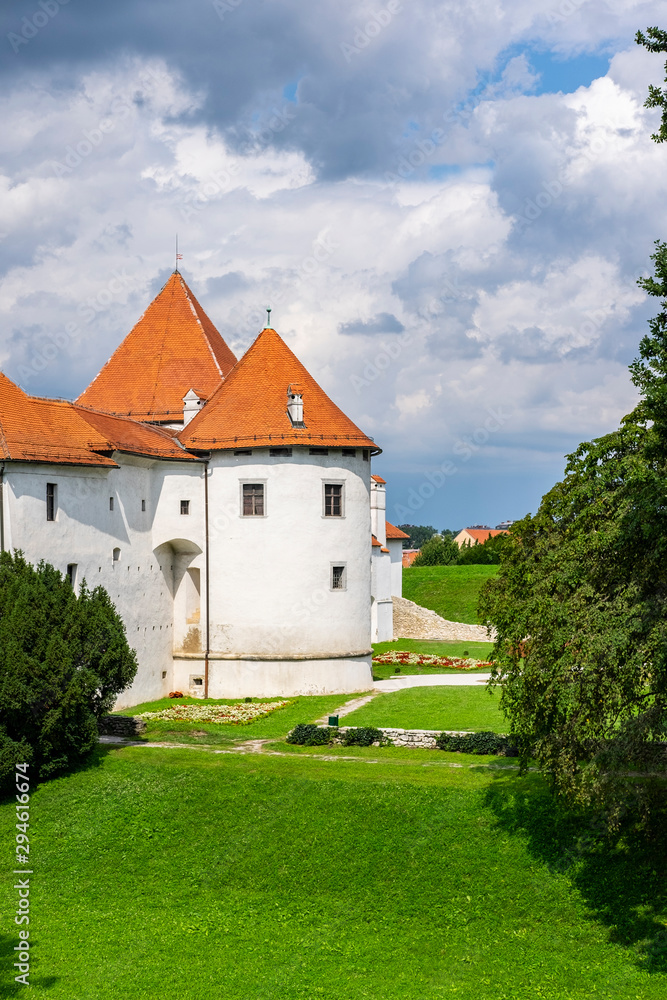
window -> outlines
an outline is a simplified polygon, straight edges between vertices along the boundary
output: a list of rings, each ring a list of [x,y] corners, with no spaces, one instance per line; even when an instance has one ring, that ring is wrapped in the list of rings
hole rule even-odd
[[[144,499],[142,499],[141,504],[141,508],[142,512],[145,512],[146,510],[146,500]]]
[[[189,515],[190,511],[190,500],[180,500],[180,511],[181,515]]]
[[[343,448],[342,453],[344,457],[356,457],[356,449],[352,448]]]
[[[331,566],[331,590],[346,590],[346,568],[345,564],[335,564]]]
[[[252,450],[250,449],[239,449],[234,451],[234,456],[250,455],[252,454]]]
[[[328,455],[328,448],[314,447],[309,448],[309,455]]]
[[[114,497],[110,497],[109,500],[109,510],[112,511],[114,510]]]
[[[67,577],[72,588],[74,589],[76,585],[77,569],[77,564],[67,564]]]
[[[51,483],[46,483],[46,517],[47,521],[56,521],[57,503],[57,484]]]
[[[342,484],[325,484],[324,489],[324,515],[328,517],[332,516],[341,517],[342,513],[343,488]]]
[[[120,559],[121,552],[120,548],[117,547],[113,549],[113,561],[114,563],[119,561]]]
[[[264,516],[265,511],[264,496],[264,484],[243,483],[242,488],[242,506],[243,516]]]
[[[292,454],[292,447],[274,447],[269,449],[270,456],[275,457],[290,457]]]
[[[362,453],[363,455],[363,460],[368,462],[369,458],[369,450],[367,449],[363,449]]]

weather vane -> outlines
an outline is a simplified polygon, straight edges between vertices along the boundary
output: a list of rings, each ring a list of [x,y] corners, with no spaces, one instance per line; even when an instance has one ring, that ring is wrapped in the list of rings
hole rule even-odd
[[[178,262],[182,259],[182,255],[178,253],[178,234],[176,234],[176,255],[175,253],[176,259],[175,270],[178,274],[179,272]]]
[[[266,307],[267,315],[267,328],[270,328],[270,315],[272,310],[270,307]]]

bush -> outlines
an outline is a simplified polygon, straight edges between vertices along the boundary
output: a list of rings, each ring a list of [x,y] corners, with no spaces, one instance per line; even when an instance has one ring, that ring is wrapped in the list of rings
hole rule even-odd
[[[314,724],[298,724],[285,739],[287,743],[292,744],[310,746],[325,745],[331,742],[331,731],[329,727],[321,727]]]
[[[416,567],[423,566],[448,565],[455,563],[459,557],[459,549],[456,543],[450,538],[445,538],[436,535],[424,543],[419,554],[414,561],[412,565]]]
[[[127,643],[123,624],[106,592],[100,587],[91,592],[83,583],[79,596],[52,565],[41,563],[36,568],[26,562],[20,553],[1,552],[0,557],[0,782],[4,781],[18,762],[30,762],[42,778],[71,766],[94,747],[98,739],[97,720],[112,708],[117,696],[134,679],[137,667],[135,655]]]
[[[358,727],[348,729],[340,735],[344,746],[359,746],[363,747],[370,746],[376,742],[382,745],[386,744],[388,741],[380,730],[374,727]]]
[[[438,749],[454,752],[483,755],[517,756],[517,751],[511,744],[506,736],[484,731],[462,735],[452,735],[444,732],[437,738],[436,745]]]
[[[490,536],[485,543],[463,545],[459,552],[457,561],[459,565],[495,565],[500,564],[503,550],[507,543],[507,535]]]

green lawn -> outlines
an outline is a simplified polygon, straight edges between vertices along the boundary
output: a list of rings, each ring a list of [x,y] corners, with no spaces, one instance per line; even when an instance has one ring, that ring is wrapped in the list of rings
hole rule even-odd
[[[403,570],[403,596],[420,605],[435,611],[447,620],[474,624],[478,622],[477,605],[479,591],[484,582],[498,572],[498,566],[471,565],[459,566],[411,567]]]
[[[507,730],[507,722],[498,707],[499,696],[495,691],[490,694],[482,683],[477,686],[449,686],[415,687],[392,693],[378,695],[370,702],[341,719],[341,725],[413,729],[492,731],[502,733]]]
[[[348,701],[360,696],[356,694],[339,694],[323,696],[299,696],[289,699],[271,698],[253,699],[254,703],[289,700],[289,706],[274,711],[266,717],[245,725],[196,722],[183,722],[160,720],[147,720],[147,730],[142,739],[154,742],[170,742],[211,745],[216,744],[232,744],[249,740],[285,736],[297,723],[314,721],[339,708]],[[166,698],[156,701],[142,704],[130,709],[124,709],[116,714],[127,715],[160,710],[177,704],[235,704],[244,699],[203,699],[181,698],[174,700]]]
[[[560,817],[538,776],[520,777],[510,765],[495,770],[467,757],[426,751],[348,751],[343,755],[291,752],[285,756],[218,754],[208,751],[104,747],[90,767],[36,788],[31,799],[31,996],[48,1000],[309,1000],[591,1000],[663,1000],[667,992],[665,848],[660,843],[649,856],[634,846],[611,851],[590,838],[595,829]],[[0,996],[22,997],[24,988],[13,981],[16,893],[11,875],[1,885],[4,957]],[[9,872],[15,817],[14,801],[0,805],[0,830]]]
[[[470,656],[484,661],[489,658],[493,647],[490,643],[434,641],[409,639],[400,639],[392,641],[373,644],[374,653],[382,653],[390,651],[405,651],[443,656]],[[400,667],[400,673],[404,675],[438,673],[462,673],[455,668],[440,667],[434,668],[408,665]],[[373,663],[373,675],[376,680],[387,679],[395,674],[397,668],[393,665],[385,665]],[[486,671],[490,668],[481,668],[482,672]]]

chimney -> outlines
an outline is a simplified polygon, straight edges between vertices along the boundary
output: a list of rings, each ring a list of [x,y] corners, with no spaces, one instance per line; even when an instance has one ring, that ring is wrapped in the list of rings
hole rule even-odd
[[[191,388],[183,399],[184,407],[184,426],[187,426],[192,419],[200,410],[203,403],[203,400],[199,398],[194,390]]]
[[[287,392],[287,411],[293,427],[305,427],[304,419],[303,396],[296,387],[294,388],[290,385]]]

